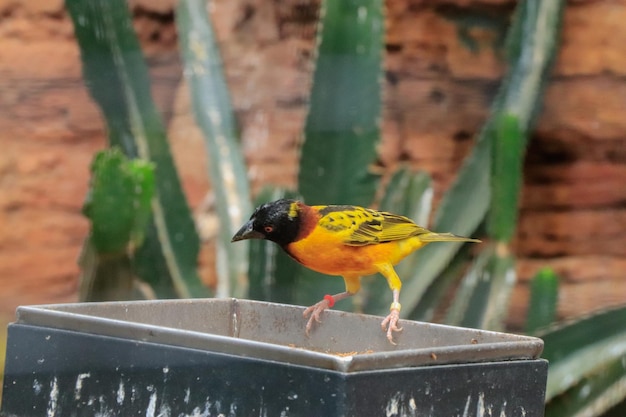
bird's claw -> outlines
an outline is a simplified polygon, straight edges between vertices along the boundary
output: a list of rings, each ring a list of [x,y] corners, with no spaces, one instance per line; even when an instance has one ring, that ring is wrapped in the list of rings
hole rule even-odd
[[[398,332],[402,331],[402,327],[398,327],[399,315],[399,310],[392,309],[387,317],[382,321],[381,325],[382,329],[386,332],[387,338],[391,344],[396,345],[393,339],[393,332]]]
[[[314,322],[321,323],[320,314],[325,310],[329,308],[329,302],[325,299],[309,307],[304,310],[303,315],[306,319],[310,314],[310,317],[307,323],[305,330],[305,334],[308,336],[314,324]]]

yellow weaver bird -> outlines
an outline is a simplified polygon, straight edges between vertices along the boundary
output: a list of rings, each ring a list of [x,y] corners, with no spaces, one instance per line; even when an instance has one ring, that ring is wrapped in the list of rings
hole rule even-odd
[[[346,291],[333,295],[326,295],[321,301],[304,310],[304,318],[310,317],[306,326],[306,334],[310,332],[315,322],[320,322],[320,314],[338,301],[353,295],[360,290],[360,277],[380,272],[386,279],[393,295],[389,314],[381,323],[389,341],[394,344],[393,333],[402,330],[398,325],[401,306],[399,300],[401,282],[393,267],[409,254],[432,242],[450,241],[475,242],[479,240],[457,236],[450,233],[434,233],[416,224],[407,217],[351,205],[331,205],[309,206],[299,201],[282,199],[258,206],[247,223],[232,238],[233,242],[248,239],[265,239],[275,242],[296,261],[313,270],[329,275],[342,276],[345,282]]]

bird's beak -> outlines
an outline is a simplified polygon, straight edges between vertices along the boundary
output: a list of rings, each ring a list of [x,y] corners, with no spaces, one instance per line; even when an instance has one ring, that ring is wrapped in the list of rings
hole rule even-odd
[[[249,220],[246,224],[244,224],[238,232],[232,238],[231,242],[241,241],[247,239],[263,239],[265,236],[261,233],[253,229],[253,220]]]

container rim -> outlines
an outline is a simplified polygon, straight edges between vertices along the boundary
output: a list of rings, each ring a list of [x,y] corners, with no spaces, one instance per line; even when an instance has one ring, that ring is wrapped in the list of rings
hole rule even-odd
[[[55,304],[23,306],[17,308],[17,323],[22,324],[194,349],[338,371],[345,373],[407,367],[538,359],[543,349],[543,340],[534,337],[405,320],[401,323],[404,329],[400,343],[396,346],[390,345],[379,328],[381,317],[337,311],[324,311],[323,324],[313,331],[311,337],[304,337],[303,307],[258,301],[231,299],[194,299],[190,300],[161,300]],[[205,310],[215,315],[219,313],[228,315],[225,319],[209,323],[207,328],[197,327],[198,323],[207,319],[197,315]],[[410,332],[412,337],[404,337]]]

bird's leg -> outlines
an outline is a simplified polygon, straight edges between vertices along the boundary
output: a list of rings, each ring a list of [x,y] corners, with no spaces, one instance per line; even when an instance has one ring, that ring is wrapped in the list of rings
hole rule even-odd
[[[393,294],[393,301],[390,307],[390,312],[382,322],[381,324],[383,331],[386,331],[386,335],[389,342],[395,345],[396,344],[393,339],[393,332],[398,332],[403,329],[397,325],[400,317],[401,304],[399,302],[400,291],[402,284],[396,272],[391,264],[383,264],[378,266],[378,268],[381,273],[387,280]]]
[[[306,319],[309,315],[311,316],[308,321],[306,327],[306,335],[308,336],[315,322],[320,323],[320,315],[325,309],[332,308],[335,302],[342,300],[351,296],[358,292],[360,288],[360,276],[345,276],[343,277],[347,291],[333,295],[325,295],[323,300],[309,307],[303,312],[303,315]]]
[[[307,323],[305,332],[307,337],[314,324],[314,322],[321,323],[320,314],[325,310],[334,306],[335,302],[339,301],[354,295],[354,294],[348,291],[347,291],[333,295],[325,295],[323,299],[317,303],[311,306],[304,310],[303,315],[306,319],[310,314],[310,317]]]
[[[401,309],[401,305],[398,301],[399,297],[399,290],[393,290],[393,301],[390,307],[390,312],[382,322],[381,325],[384,332],[386,330],[387,338],[391,344],[396,344],[393,340],[393,331],[397,332],[402,331],[402,328],[397,325],[400,316],[399,315]]]

